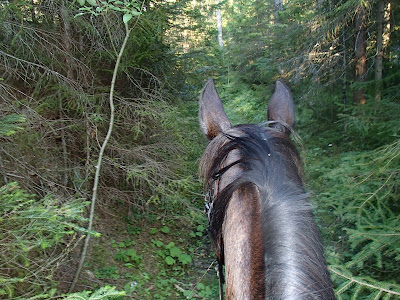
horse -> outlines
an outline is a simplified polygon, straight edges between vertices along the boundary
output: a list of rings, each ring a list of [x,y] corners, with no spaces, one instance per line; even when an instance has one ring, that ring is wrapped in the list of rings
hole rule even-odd
[[[199,105],[200,128],[209,141],[200,163],[200,177],[204,179],[207,212],[209,223],[209,233],[216,252],[218,264],[217,272],[220,279],[220,299],[223,299],[223,283],[225,283],[225,298],[230,300],[265,299],[273,300],[282,299],[306,300],[311,299],[336,299],[328,271],[319,231],[313,217],[312,208],[303,184],[303,172],[299,154],[290,138],[295,122],[295,115],[293,99],[290,91],[283,81],[278,80],[275,85],[275,91],[268,103],[267,116],[268,121],[261,124],[245,124],[232,126],[224,110],[213,80],[209,79],[202,90]]]

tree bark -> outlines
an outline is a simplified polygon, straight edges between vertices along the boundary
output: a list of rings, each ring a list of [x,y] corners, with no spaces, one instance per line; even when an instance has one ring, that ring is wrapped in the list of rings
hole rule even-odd
[[[362,6],[360,6],[356,14],[354,22],[355,30],[355,58],[356,62],[355,73],[355,83],[361,83],[365,81],[366,69],[366,39],[367,39],[365,23],[365,8]],[[363,88],[357,88],[354,92],[354,103],[365,104],[366,102],[365,92]]]

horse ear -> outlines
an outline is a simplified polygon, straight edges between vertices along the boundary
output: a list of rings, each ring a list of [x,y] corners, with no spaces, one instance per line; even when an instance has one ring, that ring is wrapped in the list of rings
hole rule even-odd
[[[200,126],[204,134],[211,140],[220,133],[230,128],[231,126],[230,122],[225,112],[221,101],[216,90],[213,79],[209,79],[205,85],[202,91],[199,103],[199,112]]]
[[[271,126],[276,128],[282,132],[288,135],[290,134],[290,129],[285,127],[282,122],[286,124],[291,128],[293,128],[295,123],[295,112],[293,98],[291,93],[289,89],[283,81],[277,80],[275,87],[275,91],[270,100],[268,105],[267,114],[268,121],[277,121],[277,123],[272,125]]]

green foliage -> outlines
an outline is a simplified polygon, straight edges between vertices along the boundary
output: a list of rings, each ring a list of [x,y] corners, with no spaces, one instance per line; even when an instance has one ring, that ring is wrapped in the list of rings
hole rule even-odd
[[[353,275],[346,269],[339,266],[335,266],[330,268],[333,280],[338,283],[336,290],[336,295],[339,300],[346,299],[387,299],[392,298],[394,299],[400,297],[400,285],[393,283],[378,281],[368,276],[362,277]]]
[[[1,66],[2,73],[0,115],[12,112],[26,115],[29,125],[0,146],[2,180],[8,181],[15,176],[21,177],[27,188],[45,194],[50,190],[61,203],[72,203],[71,198],[90,195],[94,164],[97,160],[98,145],[105,138],[109,116],[108,95],[115,53],[122,41],[124,23],[134,27],[130,37],[116,84],[116,108],[115,129],[106,153],[99,189],[99,202],[96,212],[108,211],[109,207],[125,210],[130,204],[137,208],[134,218],[156,221],[161,217],[170,221],[154,229],[152,237],[162,240],[166,246],[161,249],[166,256],[162,258],[154,252],[155,262],[143,251],[144,247],[152,248],[139,240],[150,232],[137,223],[127,225],[128,238],[139,239],[136,245],[129,239],[111,243],[110,264],[85,264],[84,269],[92,269],[98,281],[122,285],[126,294],[141,299],[180,299],[182,295],[174,285],[193,280],[185,277],[195,256],[194,251],[184,243],[184,236],[176,237],[173,229],[184,224],[185,229],[204,221],[200,183],[196,179],[196,161],[203,149],[198,145],[205,142],[198,131],[194,101],[181,102],[181,98],[192,100],[196,97],[198,80],[187,78],[186,71],[198,69],[189,60],[205,62],[203,55],[176,56],[173,40],[182,38],[182,34],[172,34],[179,22],[176,18],[195,16],[200,11],[189,2],[86,1],[64,2],[36,1],[34,6],[27,0],[0,3]],[[45,236],[42,251],[53,251]],[[100,244],[92,248],[101,250],[98,259],[108,253]],[[87,298],[95,297],[96,292],[84,292],[78,297]],[[45,284],[52,288],[58,284],[49,277]],[[103,224],[108,220],[96,217],[96,224]],[[152,273],[159,268],[166,272]],[[171,247],[169,238],[177,244]],[[196,73],[200,78],[205,73]],[[103,17],[92,18],[97,14]],[[155,265],[153,269],[146,264]]]
[[[112,266],[113,267],[101,267],[95,270],[95,272],[94,272],[97,277],[101,279],[107,279],[107,278],[116,280],[120,278],[120,275],[118,270],[116,267]]]
[[[176,246],[174,242],[171,242],[166,245],[160,240],[152,240],[153,245],[160,249],[156,252],[159,257],[163,259],[165,263],[169,266],[176,266],[172,269],[175,271],[180,271],[182,270],[178,263],[179,263],[183,266],[188,265],[192,263],[192,259],[191,256],[183,252],[180,248]]]
[[[142,230],[143,229],[138,226],[133,226],[129,224],[127,226],[127,232],[130,234],[134,235],[136,234],[140,234]]]
[[[115,255],[115,259],[127,263],[135,263],[133,264],[138,265],[140,264],[142,260],[142,256],[137,254],[138,253],[134,250],[132,249],[128,249],[126,250],[122,250],[118,251]]]
[[[162,232],[166,234],[168,234],[170,232],[170,228],[168,226],[164,226],[159,230]]]
[[[1,267],[0,278],[1,285],[0,294],[6,295],[10,298],[17,297],[27,297],[44,293],[50,290],[49,280],[56,264],[72,246],[72,240],[69,244],[67,237],[77,232],[88,232],[78,225],[86,220],[81,216],[87,203],[79,199],[62,204],[56,199],[50,195],[40,199],[20,188],[17,183],[11,183],[0,188],[0,238],[2,245],[0,252]],[[62,249],[56,247],[64,243]]]
[[[349,152],[324,158],[320,157],[321,164],[317,164],[314,159],[322,149],[315,149],[312,165],[309,170],[309,179],[317,189],[317,196],[316,200],[319,204],[320,213],[325,223],[332,224],[323,228],[323,233],[330,241],[338,241],[329,248],[328,257],[338,297],[342,299],[354,299],[372,297],[378,299],[395,295],[400,296],[399,282],[396,275],[400,269],[400,227],[398,221],[398,216],[400,212],[398,201],[400,158],[400,141],[398,140],[392,144],[371,151],[361,152]]]
[[[190,237],[194,238],[198,238],[203,236],[204,235],[206,230],[205,226],[201,225],[199,225],[196,227],[196,231],[191,230],[193,231],[190,232]]]
[[[117,299],[122,300],[126,293],[123,291],[119,291],[114,287],[108,286],[106,286],[94,291],[85,291],[68,295],[62,298],[62,299],[67,300],[100,300],[102,299],[106,300],[111,299]]]
[[[360,149],[374,149],[392,143],[395,137],[399,136],[400,132],[400,119],[393,117],[400,113],[400,107],[396,101],[384,98],[378,104],[371,101],[362,106],[349,106],[344,109],[342,113],[338,115],[339,119],[338,124],[343,129],[343,139],[347,141],[350,147]]]
[[[272,94],[274,80],[283,77],[293,90],[299,111],[297,125],[308,149],[307,175],[315,195],[318,216],[327,246],[328,259],[339,299],[396,298],[398,290],[399,254],[398,198],[399,114],[398,27],[393,27],[385,46],[382,100],[375,103],[374,59],[376,55],[375,1],[285,1],[283,10],[274,15],[274,2],[257,0],[221,2],[217,6],[222,9],[224,49],[218,48],[215,26],[215,5],[198,1],[158,2],[80,0],[73,2],[57,2],[20,0],[0,3],[0,51],[2,72],[0,115],[0,136],[13,134],[12,138],[3,138],[0,150],[1,180],[8,181],[15,176],[23,178],[24,186],[44,194],[50,191],[65,203],[75,203],[71,199],[90,193],[92,172],[99,142],[104,139],[109,113],[107,98],[116,48],[122,43],[125,24],[135,25],[128,43],[116,84],[116,120],[115,129],[105,161],[100,188],[101,211],[108,211],[108,206],[124,212],[129,204],[135,220],[146,220],[146,226],[130,221],[126,226],[127,239],[112,237],[108,264],[94,264],[94,274],[103,282],[116,279],[128,296],[137,299],[171,299],[194,298],[215,299],[218,293],[217,278],[196,284],[199,278],[187,278],[191,267],[202,269],[208,258],[203,252],[206,221],[202,211],[203,202],[196,164],[206,142],[198,132],[197,99],[203,81],[210,76],[215,77],[230,117],[237,123],[265,121],[267,98]],[[76,222],[49,215],[52,219],[28,241],[33,245],[28,252],[18,242],[9,246],[21,266],[46,265],[46,257],[69,233],[80,230]],[[353,84],[353,16],[361,5],[369,7],[368,73],[364,83]],[[28,284],[21,279],[29,272],[16,266],[3,289],[1,281],[0,296],[20,293]],[[49,279],[45,286],[23,291],[31,296],[54,295],[56,291]],[[352,105],[352,90],[364,88],[368,102],[362,106]],[[108,287],[96,292],[83,292],[75,296],[87,299],[115,291]],[[23,130],[16,130],[22,121],[10,112],[26,116],[29,125]],[[18,220],[23,226],[44,220],[27,214],[31,219]],[[399,5],[392,4],[393,24],[397,24]],[[39,201],[26,194],[30,205]],[[66,227],[51,227],[53,221]],[[37,232],[27,230],[28,236]],[[150,235],[148,242],[141,240]]]
[[[217,293],[217,292],[214,288],[214,287],[204,284],[200,282],[194,287],[196,288],[185,290],[183,292],[183,296],[187,299],[201,298],[202,299],[214,299],[214,298]]]
[[[25,117],[20,115],[12,114],[11,115],[0,117],[0,137],[3,136],[9,136],[15,134],[17,130],[19,130],[23,129],[20,125],[20,123],[22,123],[26,121]]]
[[[96,0],[78,0],[78,4],[82,6],[79,10],[82,12],[78,14],[77,13],[76,17],[86,14],[90,14],[96,16],[107,13],[110,11],[113,11],[123,13],[123,23],[127,23],[135,16],[141,15],[141,5],[135,0],[127,0],[123,1],[117,0],[112,0],[102,1],[96,2]],[[90,5],[88,7],[86,3]]]

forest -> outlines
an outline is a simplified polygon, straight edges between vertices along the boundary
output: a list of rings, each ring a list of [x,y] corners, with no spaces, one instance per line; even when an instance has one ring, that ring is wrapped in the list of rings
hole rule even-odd
[[[328,266],[337,299],[400,299],[400,23],[400,2],[393,0],[219,0],[215,1],[183,0],[6,0],[0,2],[0,299],[218,299],[218,279],[215,271],[216,259],[207,232],[203,186],[198,177],[199,160],[207,143],[199,128],[198,101],[202,86],[213,77],[229,118],[236,123],[260,123],[266,121],[266,107],[277,79],[281,79],[292,89],[297,115],[295,132],[301,139],[297,144],[303,160],[306,187],[311,196],[316,221],[321,231]]]

